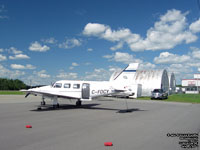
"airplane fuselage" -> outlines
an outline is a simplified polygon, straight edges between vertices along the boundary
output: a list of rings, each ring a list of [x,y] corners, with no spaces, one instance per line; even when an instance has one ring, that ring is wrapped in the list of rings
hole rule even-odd
[[[56,95],[59,98],[79,99],[82,101],[89,101],[96,97],[109,95],[110,94],[114,93],[114,90],[112,86],[111,82],[107,81],[102,82],[98,81],[81,81],[65,80],[61,80],[56,82],[51,86],[46,86],[38,88],[30,89],[30,91],[35,92],[42,95],[47,98],[52,98],[51,94],[52,95]]]
[[[60,80],[62,81],[57,81],[52,87],[52,88],[57,90],[60,94],[65,95],[69,97],[72,97],[80,99],[84,101],[85,100],[90,100],[95,97],[102,96],[104,96],[112,93],[113,91],[113,89],[111,83],[106,81],[102,82],[94,81],[76,81],[64,80]],[[57,85],[60,85],[58,88]]]
[[[81,101],[91,101],[93,98],[103,96],[113,95],[120,94],[124,94],[133,95],[133,92],[131,88],[132,83],[127,79],[130,79],[133,73],[138,66],[138,64],[130,64],[116,76],[112,77],[112,80],[108,81],[82,81],[68,80],[64,80],[56,81],[53,85],[45,86],[37,88],[33,88],[26,90],[21,90],[27,93],[25,97],[26,97],[31,94],[36,95],[40,95],[42,96],[42,100],[41,105],[45,105],[45,100],[43,99],[48,98],[53,100],[53,104],[54,106],[59,105],[58,102],[58,98],[71,99],[77,99],[76,105],[79,106],[81,105]]]

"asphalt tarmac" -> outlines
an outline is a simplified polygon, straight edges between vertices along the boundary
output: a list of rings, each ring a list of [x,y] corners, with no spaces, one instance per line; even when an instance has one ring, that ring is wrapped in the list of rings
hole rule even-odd
[[[181,103],[156,101],[127,100],[128,108],[128,113],[125,99],[113,98],[100,98],[91,102],[85,102],[81,108],[74,107],[75,101],[60,100],[60,109],[53,109],[51,105],[51,101],[46,101],[47,103],[46,107],[41,110],[37,110],[37,107],[40,103],[40,97],[30,96],[25,99],[24,96],[0,96],[0,150],[180,150],[184,149],[180,143],[184,141],[188,142],[188,138],[192,139],[196,133],[196,138],[194,139],[200,138],[197,134],[200,132],[200,104]],[[104,142],[112,142],[114,146],[108,147],[104,146]],[[187,136],[187,139],[180,139],[180,134]],[[26,125],[31,125],[33,128],[26,128]],[[190,148],[190,150],[198,150],[198,148]],[[186,145],[191,147],[191,143]]]

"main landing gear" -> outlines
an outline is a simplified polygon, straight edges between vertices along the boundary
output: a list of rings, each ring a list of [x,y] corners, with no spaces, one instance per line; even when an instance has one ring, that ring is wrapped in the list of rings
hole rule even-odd
[[[76,106],[81,106],[82,105],[82,101],[81,100],[77,100],[76,102]]]
[[[53,99],[53,106],[54,110],[55,108],[59,108],[60,107],[58,101],[57,97],[56,95]]]
[[[60,107],[59,103],[55,104],[57,105],[53,105],[54,110],[55,109]]]
[[[37,110],[41,110],[43,106],[47,105],[46,104],[45,99],[46,98],[42,97],[41,105],[39,106],[38,106]]]
[[[57,99],[57,96],[55,96],[52,98],[53,102],[53,109],[59,108],[60,106]],[[41,110],[43,106],[44,107],[46,104],[47,103],[43,100],[46,98],[42,97],[41,105],[39,106],[38,106],[37,110]]]
[[[42,97],[41,106],[45,106],[46,104],[47,103],[43,100],[46,98]]]

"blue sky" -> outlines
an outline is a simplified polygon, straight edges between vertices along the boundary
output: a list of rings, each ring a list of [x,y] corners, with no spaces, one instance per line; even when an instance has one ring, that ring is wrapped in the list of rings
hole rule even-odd
[[[113,71],[123,68],[129,63],[134,62],[140,63],[139,69],[166,69],[170,72],[175,72],[178,85],[183,78],[193,78],[193,73],[200,73],[200,11],[197,0],[169,0],[165,1],[155,0],[108,0],[87,0],[83,1],[79,0],[52,0],[46,1],[36,0],[32,1],[22,0],[15,1],[11,0],[0,0],[0,77],[3,77],[23,80],[26,84],[49,84],[54,81],[62,79],[85,80],[108,80]]]

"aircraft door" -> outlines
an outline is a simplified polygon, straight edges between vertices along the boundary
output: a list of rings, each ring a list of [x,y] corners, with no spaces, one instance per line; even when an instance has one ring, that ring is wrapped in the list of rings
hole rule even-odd
[[[86,83],[83,83],[82,86],[82,99],[89,99],[90,97],[90,84]]]

